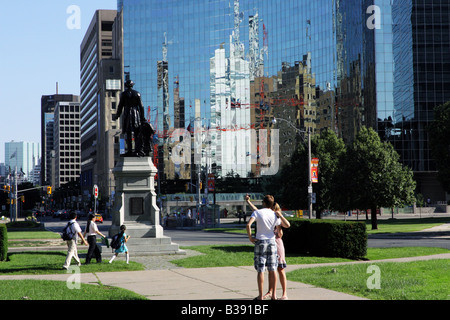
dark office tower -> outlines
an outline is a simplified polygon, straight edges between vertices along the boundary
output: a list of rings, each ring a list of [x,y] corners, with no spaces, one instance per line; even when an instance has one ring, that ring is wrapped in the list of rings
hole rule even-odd
[[[386,140],[391,141],[401,156],[403,162],[413,169],[418,185],[418,191],[433,201],[445,199],[445,195],[438,183],[436,177],[436,165],[431,153],[427,128],[434,118],[434,108],[450,100],[450,45],[450,0],[399,0],[393,2],[392,11],[393,48],[395,64],[394,81],[394,108],[392,116],[378,125],[386,131]]]
[[[80,106],[81,128],[81,177],[80,182],[83,193],[87,197],[83,200],[88,200],[95,183],[99,188],[99,193],[103,195],[103,199],[108,200],[114,187],[114,178],[111,171],[115,164],[114,159],[119,156],[120,121],[113,121],[112,117],[119,103],[119,95],[123,88],[123,70],[120,54],[121,50],[117,45],[120,41],[120,22],[116,23],[117,19],[117,10],[97,10],[94,15],[80,47],[80,91],[81,97]]]
[[[54,161],[54,118],[55,106],[60,102],[79,102],[79,97],[71,94],[60,94],[56,93],[55,95],[45,95],[41,97],[41,162],[40,181],[41,185],[51,184],[55,174],[54,169],[52,172],[52,159]]]

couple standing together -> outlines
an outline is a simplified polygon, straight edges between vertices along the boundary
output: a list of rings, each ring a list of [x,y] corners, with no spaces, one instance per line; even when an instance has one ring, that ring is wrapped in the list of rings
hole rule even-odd
[[[254,253],[254,266],[257,271],[257,281],[259,294],[256,299],[261,300],[267,298],[276,299],[277,268],[280,275],[280,282],[282,286],[283,294],[280,299],[287,299],[286,290],[286,276],[284,271],[286,264],[284,254],[284,246],[281,239],[282,233],[281,227],[287,228],[291,227],[289,221],[283,216],[279,205],[274,202],[274,198],[270,195],[266,195],[263,200],[263,204],[264,208],[259,210],[250,202],[250,198],[247,194],[245,199],[254,211],[249,221],[246,226],[247,233],[250,241],[255,244]],[[269,276],[269,291],[263,296],[264,275],[265,267],[267,268]],[[252,236],[251,226],[256,221],[256,237]]]

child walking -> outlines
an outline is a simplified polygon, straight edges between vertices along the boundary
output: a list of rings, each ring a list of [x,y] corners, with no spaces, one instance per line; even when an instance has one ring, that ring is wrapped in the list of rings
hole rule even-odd
[[[129,236],[125,233],[126,227],[127,226],[123,225],[120,228],[120,232],[119,237],[121,245],[116,249],[114,254],[110,260],[109,263],[113,263],[111,262],[117,257],[119,253],[121,253],[125,252],[126,258],[126,262],[128,265],[129,261],[129,254],[128,249],[126,245],[126,242],[129,240],[130,236]]]

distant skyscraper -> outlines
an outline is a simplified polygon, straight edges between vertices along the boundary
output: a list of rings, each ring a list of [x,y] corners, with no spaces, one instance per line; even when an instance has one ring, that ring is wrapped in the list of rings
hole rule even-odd
[[[17,172],[22,174],[21,179],[23,181],[27,181],[34,182],[34,167],[38,164],[41,157],[41,152],[39,143],[29,142],[16,142],[13,141],[5,143],[5,164],[6,170],[13,172],[17,167]]]
[[[54,154],[54,127],[53,129],[54,121],[54,115],[55,107],[58,102],[79,102],[79,97],[71,94],[58,94],[58,92],[54,95],[45,95],[41,97],[41,166],[40,175],[41,185],[51,184],[52,178],[52,171],[51,171]]]
[[[54,140],[54,151],[55,155],[54,160],[54,181],[51,182],[51,185],[57,188],[66,183],[79,180],[81,170],[80,161],[80,107],[79,102],[58,102],[55,107],[54,124],[54,131],[55,135]]]

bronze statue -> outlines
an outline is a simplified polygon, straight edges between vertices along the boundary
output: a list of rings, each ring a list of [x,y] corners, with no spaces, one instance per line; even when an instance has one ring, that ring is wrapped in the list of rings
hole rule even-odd
[[[128,79],[125,84],[126,90],[121,93],[117,112],[113,120],[116,120],[120,117],[122,117],[122,133],[126,134],[126,151],[125,156],[138,156],[140,157],[149,154],[144,154],[142,132],[142,126],[147,123],[144,114],[144,108],[142,102],[140,92],[133,90],[134,82]],[[133,150],[132,139],[134,133],[135,147]]]

